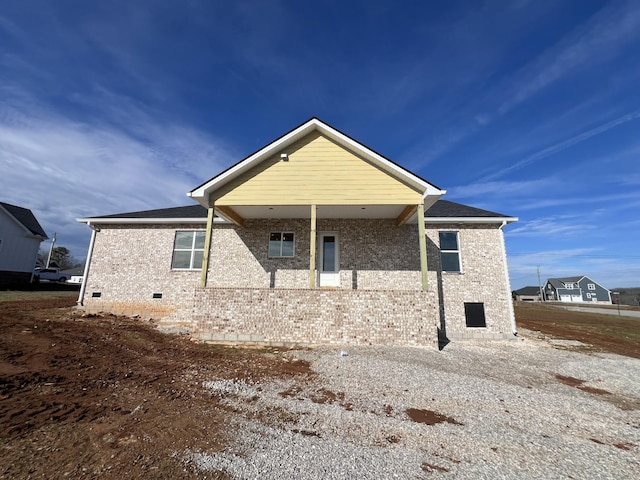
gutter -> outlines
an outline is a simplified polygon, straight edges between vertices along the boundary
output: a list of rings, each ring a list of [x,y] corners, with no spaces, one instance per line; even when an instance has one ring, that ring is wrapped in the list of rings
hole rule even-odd
[[[511,288],[508,270],[508,264],[507,262],[506,247],[503,228],[510,222],[508,220],[504,220],[499,228],[501,232],[501,247],[503,255],[503,259],[505,268],[504,272],[505,278],[505,282],[507,289],[508,299],[508,307],[512,332],[513,336],[517,336],[517,329],[515,319],[515,314],[514,310],[513,301],[511,298]]]
[[[96,234],[101,230],[97,227],[93,226],[90,221],[87,221],[87,225],[92,229],[92,233],[86,261],[84,270],[83,275],[83,280],[79,294],[77,302],[77,306],[82,306],[85,304],[83,302],[87,284],[89,272],[95,241]]]

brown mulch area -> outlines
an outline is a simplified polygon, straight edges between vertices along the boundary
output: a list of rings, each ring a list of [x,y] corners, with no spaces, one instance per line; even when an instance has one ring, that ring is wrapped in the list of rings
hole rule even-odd
[[[310,374],[309,366],[304,362],[288,362],[271,350],[226,348],[193,343],[188,338],[160,333],[149,323],[112,315],[88,316],[73,308],[75,297],[24,301],[0,302],[0,478],[230,478],[223,472],[195,472],[185,465],[181,456],[185,450],[214,452],[225,448],[228,439],[233,437],[229,420],[235,413],[222,405],[201,386],[203,381],[226,379],[259,380],[278,377],[284,378]]]
[[[515,308],[516,322],[518,327],[539,332],[555,338],[575,340],[588,344],[592,350],[608,352],[640,359],[640,319],[630,317],[579,312],[567,310],[553,306],[529,303],[516,303]]]

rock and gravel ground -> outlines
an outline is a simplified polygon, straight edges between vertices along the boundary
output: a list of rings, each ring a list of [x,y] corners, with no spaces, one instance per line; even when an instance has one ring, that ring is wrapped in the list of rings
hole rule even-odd
[[[323,348],[285,353],[286,357],[308,361],[315,374],[304,381],[298,378],[261,384],[238,384],[233,392],[214,382],[203,386],[242,414],[233,420],[237,434],[233,445],[218,453],[190,452],[188,458],[201,469],[221,469],[235,478],[427,478],[438,475],[460,478],[636,478],[640,469],[640,360],[609,354],[588,354],[556,348],[546,341],[526,338],[520,341],[451,344],[442,351],[405,348],[350,348],[343,357],[339,350]]]
[[[640,467],[640,359],[587,350],[575,342],[565,342],[522,330],[517,341],[448,344],[443,350],[379,347],[298,349],[232,349],[195,344],[183,336],[160,334],[151,323],[114,316],[85,316],[69,307],[75,299],[0,302],[0,478],[215,478],[220,479],[415,478],[638,478]]]

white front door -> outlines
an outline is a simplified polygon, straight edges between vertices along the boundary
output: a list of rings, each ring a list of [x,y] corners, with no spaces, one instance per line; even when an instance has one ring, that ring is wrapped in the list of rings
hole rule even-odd
[[[318,253],[319,277],[318,282],[319,286],[340,286],[339,261],[339,251],[338,234],[335,232],[318,232]]]

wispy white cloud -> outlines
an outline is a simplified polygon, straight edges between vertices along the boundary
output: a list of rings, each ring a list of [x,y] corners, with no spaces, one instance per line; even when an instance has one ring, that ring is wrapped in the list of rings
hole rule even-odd
[[[50,107],[35,102],[0,109],[0,168],[2,172],[2,200],[32,209],[49,235],[57,229],[59,242],[66,242],[79,256],[87,245],[77,244],[78,238],[86,238],[85,227],[76,223],[75,218],[82,217],[191,204],[185,194],[199,183],[209,178],[228,165],[233,159],[222,142],[196,129],[145,113],[141,108],[129,108],[127,100],[119,99],[112,107],[120,110],[122,121],[115,124],[99,114],[90,123],[77,121]],[[128,117],[131,123],[123,122]]]
[[[571,32],[555,45],[545,52],[515,75],[512,84],[498,110],[499,115],[504,114],[551,84],[579,70],[602,63],[618,54],[623,46],[640,37],[640,9],[635,1],[612,2],[600,10],[585,24]]]
[[[597,228],[593,223],[586,222],[583,215],[558,215],[526,221],[521,221],[514,227],[509,230],[508,235],[510,237],[532,236],[542,238],[552,236],[556,242],[560,237],[575,237]]]
[[[528,62],[518,72],[493,79],[489,87],[467,104],[456,106],[434,129],[427,140],[414,147],[412,168],[423,168],[464,140],[476,135],[530,99],[534,98],[548,88],[581,72],[601,65],[614,58],[622,50],[640,39],[640,8],[635,1],[612,2],[597,12],[583,24],[570,31],[555,44]],[[624,116],[595,128],[587,126],[585,116],[574,118],[573,128],[576,124],[583,127],[583,132],[544,148],[508,169],[484,178],[486,180],[498,177],[537,160],[558,152],[603,132],[628,120]],[[601,97],[606,97],[611,93],[607,88],[589,100],[589,104],[597,103]],[[518,26],[523,29],[533,20],[527,18]],[[569,112],[557,111],[554,117],[561,117]],[[522,131],[516,142],[522,146]],[[481,82],[481,77],[470,77]],[[637,110],[627,115],[638,115]],[[495,70],[499,70],[500,64],[495,64]],[[501,157],[506,152],[500,148]],[[531,10],[529,5],[524,11]]]
[[[634,111],[594,128],[588,130],[563,141],[547,147],[511,165],[484,177],[479,181],[486,181],[501,177],[517,169],[519,169],[531,163],[545,158],[558,153],[593,137],[604,133],[626,123],[636,120],[640,117],[640,111]]]
[[[533,180],[513,181],[499,181],[479,182],[466,185],[455,186],[447,188],[448,196],[452,198],[475,198],[480,200],[482,196],[512,197],[516,195],[520,197],[534,194],[539,195],[550,188],[562,185],[562,180],[552,176],[540,179]]]

